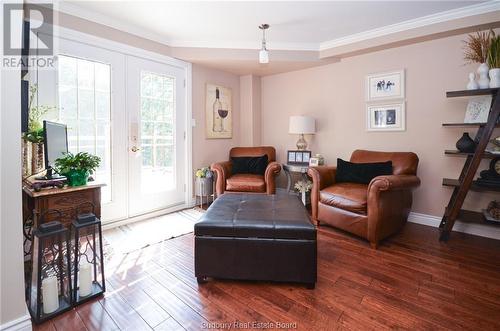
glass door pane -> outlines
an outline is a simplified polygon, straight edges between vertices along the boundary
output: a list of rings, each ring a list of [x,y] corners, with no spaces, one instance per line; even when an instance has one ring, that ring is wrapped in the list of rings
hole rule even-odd
[[[108,184],[102,188],[102,204],[111,201],[112,184],[111,177],[111,91],[111,70],[110,65],[69,56],[58,55],[58,82],[59,108],[58,121],[68,125],[68,143],[69,151],[73,153],[86,152],[99,156],[101,160],[100,166],[93,175],[95,180]]]
[[[175,77],[171,77],[145,71],[141,71],[141,99],[140,103],[141,107],[140,113],[141,141],[140,147],[142,160],[141,173],[141,192],[146,194],[159,192],[174,189],[176,185],[175,172],[174,165],[175,167],[175,118],[174,114],[175,104]]]

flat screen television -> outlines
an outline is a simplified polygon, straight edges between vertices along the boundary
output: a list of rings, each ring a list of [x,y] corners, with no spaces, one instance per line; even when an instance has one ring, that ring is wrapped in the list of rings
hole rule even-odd
[[[46,174],[45,176],[37,178],[35,179],[47,180],[58,179],[65,178],[62,176],[58,176],[53,173],[53,168],[55,164],[55,160],[63,155],[68,152],[67,126],[63,124],[43,120],[44,136],[44,151]]]

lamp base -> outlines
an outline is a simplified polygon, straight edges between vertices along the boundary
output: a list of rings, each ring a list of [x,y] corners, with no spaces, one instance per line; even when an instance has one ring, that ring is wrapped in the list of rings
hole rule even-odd
[[[307,142],[304,137],[304,133],[303,135],[302,133],[299,139],[296,144],[297,149],[300,150],[306,150],[307,146]]]

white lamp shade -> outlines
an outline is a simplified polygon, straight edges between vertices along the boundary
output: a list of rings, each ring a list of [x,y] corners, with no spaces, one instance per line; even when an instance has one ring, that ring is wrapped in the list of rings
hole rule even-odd
[[[316,132],[315,127],[315,119],[311,117],[307,116],[291,116],[289,120],[289,133],[292,134],[313,134]]]
[[[269,54],[268,50],[264,49],[261,49],[259,53],[259,63],[264,64],[265,64],[269,63]]]

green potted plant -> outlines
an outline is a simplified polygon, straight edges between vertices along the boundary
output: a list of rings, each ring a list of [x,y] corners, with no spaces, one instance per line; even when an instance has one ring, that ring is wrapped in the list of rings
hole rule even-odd
[[[89,175],[97,169],[101,161],[101,160],[98,156],[92,155],[86,152],[82,152],[75,154],[71,153],[67,153],[55,160],[55,167],[58,173],[67,177],[68,186],[79,186],[87,184]]]
[[[495,36],[491,39],[491,43],[488,52],[488,57],[487,59],[490,70],[489,69],[490,83],[489,88],[500,88],[500,36]]]

